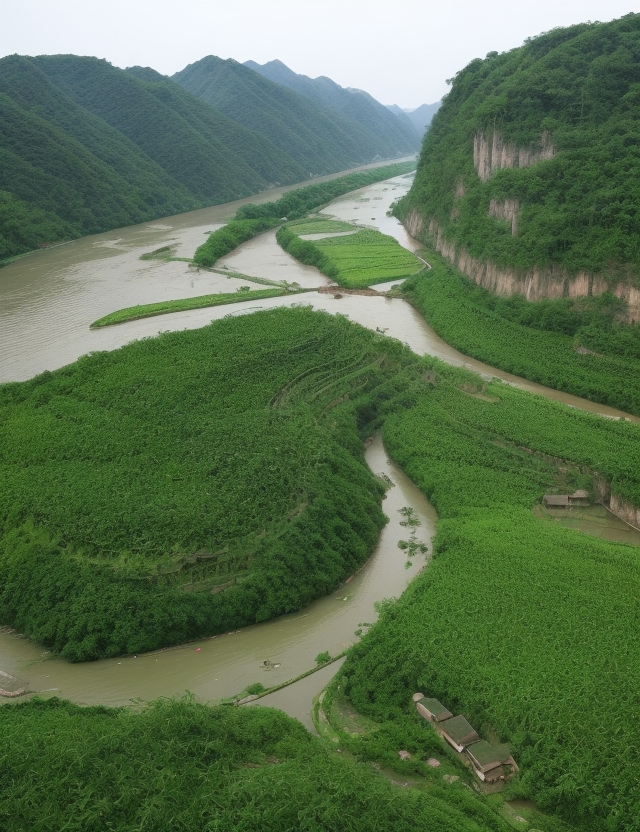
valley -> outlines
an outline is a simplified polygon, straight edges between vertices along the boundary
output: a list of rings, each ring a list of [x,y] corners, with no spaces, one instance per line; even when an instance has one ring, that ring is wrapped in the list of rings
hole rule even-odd
[[[332,176],[295,190],[241,191],[242,199],[99,233],[13,261],[0,271],[0,623],[0,668],[31,691],[0,710],[11,745],[5,803],[25,818],[46,798],[51,817],[83,811],[97,829],[102,815],[143,824],[171,803],[185,828],[197,828],[196,811],[216,828],[317,828],[408,828],[546,832],[634,832],[637,828],[640,557],[635,526],[640,512],[640,425],[638,325],[634,321],[633,205],[619,202],[617,155],[635,165],[631,144],[613,138],[633,135],[638,14],[607,24],[586,24],[545,33],[506,54],[491,53],[457,73],[424,141],[417,172],[381,165],[341,178],[326,130],[347,131],[347,118],[313,122],[324,141],[311,163]],[[302,125],[287,134],[238,100],[268,102],[272,117],[287,102],[304,122],[323,95],[337,115],[346,95],[272,64],[250,66],[209,56],[170,79],[138,66],[116,80],[139,109],[154,100],[204,124],[204,103],[250,131],[261,122],[262,136],[304,168]],[[520,772],[508,783],[482,784],[418,714],[413,701],[422,695],[469,719],[481,738],[513,755]],[[35,59],[31,63],[74,103],[115,124],[120,115],[86,78],[115,76],[107,62]],[[21,730],[29,738],[56,737],[32,774],[15,752]],[[568,89],[580,90],[581,112],[539,77],[556,78],[560,66]],[[68,760],[64,776],[41,789],[55,755]],[[197,802],[173,792],[181,769],[189,774]],[[137,751],[158,763],[136,783]],[[321,735],[314,739],[281,713],[262,706],[278,707]],[[287,81],[286,93],[272,89],[270,75]],[[358,110],[361,127],[376,108]],[[609,173],[607,191],[594,164]]]

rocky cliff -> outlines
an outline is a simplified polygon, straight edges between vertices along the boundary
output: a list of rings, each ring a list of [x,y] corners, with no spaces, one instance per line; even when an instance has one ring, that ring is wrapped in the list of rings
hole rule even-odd
[[[456,75],[424,141],[415,181],[409,194],[397,204],[396,213],[413,235],[430,241],[456,267],[486,289],[505,295],[520,294],[529,299],[596,296],[608,290],[629,303],[629,321],[640,321],[640,184],[640,156],[635,151],[640,127],[640,14],[630,14],[619,20],[557,29],[527,41],[523,47],[473,61]]]
[[[417,239],[427,241],[455,267],[482,287],[502,296],[523,295],[529,301],[566,297],[573,298],[596,296],[608,291],[629,303],[627,320],[631,322],[640,321],[640,290],[629,281],[622,279],[614,283],[599,276],[583,272],[572,275],[558,265],[546,268],[534,267],[524,270],[504,268],[490,261],[482,261],[474,257],[467,251],[446,240],[442,227],[432,218],[427,225],[418,210],[414,209],[402,220],[409,234]],[[517,213],[510,220],[517,226]],[[510,219],[505,215],[501,219]]]
[[[474,136],[473,158],[475,171],[482,181],[487,181],[496,171],[507,168],[521,168],[528,167],[538,162],[551,159],[555,154],[555,150],[550,138],[548,131],[543,132],[539,146],[519,147],[513,142],[505,141],[498,131],[494,131],[489,140],[484,132],[479,132]]]

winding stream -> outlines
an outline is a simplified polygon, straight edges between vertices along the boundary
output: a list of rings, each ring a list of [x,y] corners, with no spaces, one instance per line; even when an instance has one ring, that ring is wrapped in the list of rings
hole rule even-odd
[[[352,320],[405,342],[416,353],[434,355],[454,365],[463,366],[579,408],[618,418],[627,414],[522,380],[466,357],[446,344],[405,301],[380,297],[344,296],[340,299],[315,293],[170,314],[91,331],[88,325],[101,316],[126,306],[237,289],[250,281],[250,276],[284,279],[310,288],[327,283],[313,268],[299,264],[277,246],[273,231],[246,243],[219,263],[228,267],[229,275],[201,272],[182,262],[140,261],[140,254],[173,244],[177,256],[189,257],[209,232],[235,212],[237,202],[89,237],[26,257],[4,268],[0,274],[0,382],[25,380],[42,371],[56,369],[89,352],[114,349],[134,339],[153,336],[162,331],[199,327],[230,314],[241,314],[282,305],[311,304],[314,308],[347,315]],[[435,512],[425,498],[387,456],[378,437],[366,451],[367,462],[375,473],[385,473],[393,483],[382,506],[389,519],[371,561],[345,586],[298,613],[232,633],[150,654],[78,665],[51,658],[40,646],[14,634],[0,633],[0,669],[28,681],[30,690],[53,693],[80,703],[119,705],[138,698],[146,700],[190,691],[205,702],[236,694],[254,681],[269,687],[313,668],[316,654],[327,651],[334,656],[356,640],[355,631],[375,618],[374,602],[390,596],[398,596],[424,563],[424,555],[415,559],[412,569],[404,570],[405,557],[396,544],[407,532],[400,525],[399,508],[412,505],[421,521],[420,537],[427,543],[435,530]],[[414,251],[420,247],[396,220],[385,215],[391,202],[407,192],[411,179],[398,177],[337,199],[324,211],[338,218],[380,228]],[[278,706],[310,726],[309,710],[312,697],[336,669],[335,663],[295,685],[264,698],[260,703]]]

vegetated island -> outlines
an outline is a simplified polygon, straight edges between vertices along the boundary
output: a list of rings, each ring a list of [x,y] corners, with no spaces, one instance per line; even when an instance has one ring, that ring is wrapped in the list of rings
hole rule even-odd
[[[107,315],[93,322],[89,328],[94,329],[140,319],[169,313],[236,303],[260,300],[305,292],[310,290],[296,287],[253,290],[248,288],[231,293],[218,293],[181,299],[134,306],[121,309]]]
[[[454,77],[452,85],[425,138],[414,185],[394,209],[411,234],[435,249],[469,279],[460,280],[442,268],[432,274],[434,285],[413,293],[413,302],[427,312],[431,324],[446,341],[482,360],[557,388],[639,414],[640,325],[640,201],[634,189],[640,175],[640,158],[635,150],[640,129],[637,102],[640,79],[640,14],[630,14],[610,23],[589,23],[551,31],[529,40],[520,48],[474,60]]]
[[[57,371],[0,387],[2,417],[0,514],[4,529],[0,546],[0,618],[72,662],[138,652],[236,628],[294,611],[332,590],[366,561],[376,544],[384,519],[380,506],[384,486],[365,466],[361,436],[376,422],[378,409],[422,382],[419,360],[406,348],[337,317],[304,309],[280,309],[253,314],[248,324],[233,316],[197,331],[169,333],[106,353],[95,353]]]
[[[233,219],[226,225],[212,233],[204,244],[197,249],[194,255],[194,262],[201,266],[213,266],[219,258],[229,253],[239,245],[260,233],[290,220],[304,218],[310,212],[324,206],[336,198],[352,191],[389,178],[409,173],[415,170],[415,162],[405,162],[378,167],[363,171],[359,171],[322,183],[318,183],[289,191],[274,202],[266,202],[258,204],[245,204],[238,209]]]
[[[391,280],[401,280],[424,270],[424,264],[414,255],[399,244],[395,238],[383,234],[376,229],[356,229],[354,234],[310,241],[300,239],[300,233],[312,233],[313,224],[306,222],[301,231],[299,226],[286,224],[277,231],[276,239],[283,249],[303,263],[316,266],[321,272],[341,286],[353,289],[360,289]]]

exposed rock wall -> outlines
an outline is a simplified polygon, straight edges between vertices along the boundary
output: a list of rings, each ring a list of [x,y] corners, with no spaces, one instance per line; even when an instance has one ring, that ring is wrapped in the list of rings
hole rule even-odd
[[[491,199],[489,209],[489,215],[496,219],[507,221],[511,223],[511,230],[512,236],[517,236],[518,232],[518,218],[520,206],[518,200],[507,199],[503,201],[499,201]]]
[[[546,298],[577,297],[596,296],[610,290],[618,297],[628,301],[628,321],[640,321],[640,290],[622,280],[612,285],[599,276],[581,272],[576,275],[570,275],[560,267],[541,268],[537,267],[522,271],[500,267],[492,262],[480,262],[463,249],[456,250],[455,245],[445,240],[442,229],[434,218],[427,225],[417,209],[413,209],[404,219],[404,224],[411,236],[419,239],[429,237],[436,250],[461,272],[481,286],[502,296],[523,295],[527,300],[534,301]]]
[[[476,172],[482,181],[487,181],[493,173],[503,168],[528,167],[538,162],[550,159],[556,154],[548,132],[544,132],[537,147],[519,148],[513,142],[504,142],[499,133],[494,131],[490,141],[482,131],[474,136],[474,165]]]
[[[615,515],[628,524],[640,530],[640,508],[611,492],[611,486],[606,480],[596,473],[593,478],[594,486],[598,499],[605,506]]]

